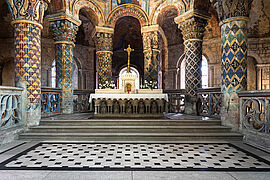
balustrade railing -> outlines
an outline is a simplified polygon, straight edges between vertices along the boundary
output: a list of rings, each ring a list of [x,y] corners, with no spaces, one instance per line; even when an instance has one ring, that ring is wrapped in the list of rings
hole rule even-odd
[[[200,89],[197,93],[198,111],[199,115],[205,116],[212,117],[220,118],[221,109],[222,101],[222,97],[221,88],[215,87],[211,88]]]
[[[18,125],[22,123],[22,93],[23,89],[19,88],[13,87],[0,86],[0,103],[1,101],[0,112],[1,114],[0,129],[12,127],[16,125]]]
[[[60,114],[60,103],[61,93],[61,89],[55,88],[46,87],[42,87],[41,92],[41,115],[44,116],[48,116]]]
[[[239,108],[240,112],[240,130],[243,132],[244,136],[244,140],[245,142],[270,151],[270,90],[263,90],[261,91],[243,91],[238,93],[238,95],[240,99],[240,104]]]
[[[90,110],[90,105],[89,100],[90,94],[96,92],[93,90],[82,90],[76,89],[78,90],[74,90],[73,95],[74,93],[73,98],[73,107],[74,112],[89,112]]]
[[[183,113],[185,109],[185,90],[183,89],[179,89],[181,90],[163,90],[163,94],[164,93],[168,94],[168,99],[169,101],[167,106],[168,108],[168,112],[171,113]]]

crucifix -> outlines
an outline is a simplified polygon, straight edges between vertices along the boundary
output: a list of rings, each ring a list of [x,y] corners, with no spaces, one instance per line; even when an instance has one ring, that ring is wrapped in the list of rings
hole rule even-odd
[[[125,50],[128,54],[128,62],[127,73],[130,73],[130,53],[135,50],[131,48],[129,44],[127,49],[124,49],[124,52]]]

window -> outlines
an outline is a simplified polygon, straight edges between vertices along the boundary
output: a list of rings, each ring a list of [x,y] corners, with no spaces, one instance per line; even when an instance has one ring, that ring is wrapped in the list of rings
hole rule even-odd
[[[202,73],[202,88],[207,88],[208,86],[208,63],[206,58],[204,57],[206,56],[202,56],[201,75]],[[185,60],[183,59],[181,63],[181,89],[185,89]]]
[[[56,61],[54,60],[52,64],[51,73],[51,86],[52,88],[56,88]]]

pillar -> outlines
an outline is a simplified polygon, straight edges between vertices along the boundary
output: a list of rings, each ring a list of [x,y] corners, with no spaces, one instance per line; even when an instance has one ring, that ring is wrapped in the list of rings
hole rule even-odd
[[[12,15],[12,24],[14,27],[14,43],[15,51],[14,58],[15,64],[15,86],[24,88],[25,99],[23,99],[22,111],[24,123],[28,126],[38,125],[41,117],[41,52],[41,34],[43,19],[44,11],[46,10],[48,1],[42,0],[37,0],[33,2],[28,0],[25,0],[24,3],[16,3],[15,5],[13,1],[6,1],[9,9]]]
[[[185,109],[185,113],[190,114],[197,114],[196,105],[196,95],[199,88],[201,88],[201,84],[202,78],[201,74],[202,52],[202,44],[205,27],[210,16],[204,15],[199,15],[195,13],[191,13],[189,12],[175,18],[175,22],[180,25],[178,26],[182,32],[184,41],[185,49],[185,86],[186,94]]]
[[[158,34],[159,26],[157,25],[153,25],[151,26],[146,26],[142,28],[143,42],[144,63],[144,79],[148,84],[151,80],[154,84],[154,82],[158,83],[158,74],[160,69],[159,64],[160,64],[159,59],[159,52],[160,54],[159,45],[159,39]]]
[[[94,34],[93,33],[96,49],[97,71],[98,77],[98,88],[99,88],[107,83],[111,83],[112,77],[112,66],[113,44],[112,40],[114,31],[112,28],[102,27],[98,27],[98,25],[95,29]]]
[[[53,21],[50,22],[50,26],[53,32],[53,36],[55,45],[55,49],[56,71],[56,87],[61,89],[61,112],[64,114],[69,114],[73,113],[73,99],[72,76],[73,53],[73,51],[76,34],[78,29],[78,25],[70,20],[64,19],[63,20],[59,20]]]
[[[238,127],[239,107],[238,92],[243,90],[247,90],[247,28],[248,18],[250,7],[252,1],[248,0],[244,1],[235,0],[229,1],[227,0],[223,1],[219,0],[216,4],[218,11],[220,21],[221,33],[221,75],[221,88],[223,95],[223,104],[221,112],[222,114],[222,124],[231,127],[237,131]]]

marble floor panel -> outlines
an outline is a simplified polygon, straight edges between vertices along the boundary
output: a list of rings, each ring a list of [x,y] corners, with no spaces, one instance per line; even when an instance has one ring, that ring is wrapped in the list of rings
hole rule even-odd
[[[145,143],[117,143],[113,144],[99,143],[80,143],[40,142],[13,156],[0,163],[0,170],[70,170],[87,171],[91,170],[110,171],[193,171],[199,170],[212,171],[270,171],[270,162],[230,143],[154,143],[149,144]]]

